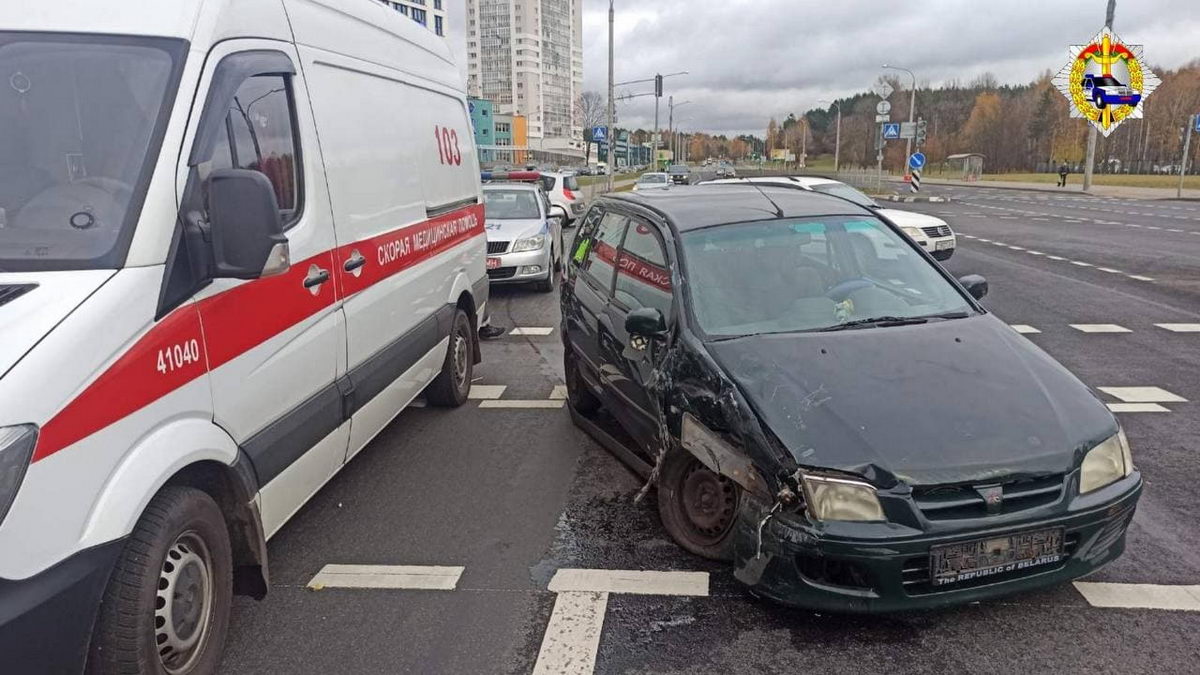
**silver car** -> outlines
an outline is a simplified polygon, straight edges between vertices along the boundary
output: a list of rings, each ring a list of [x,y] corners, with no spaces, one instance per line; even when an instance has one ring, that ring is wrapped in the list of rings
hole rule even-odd
[[[561,264],[561,217],[553,212],[551,204],[538,183],[488,183],[483,186],[487,243],[487,274],[492,284],[531,282],[539,292],[551,292],[555,289]]]
[[[659,172],[649,172],[639,176],[632,189],[638,191],[660,189],[666,189],[670,187],[671,183],[667,173]]]

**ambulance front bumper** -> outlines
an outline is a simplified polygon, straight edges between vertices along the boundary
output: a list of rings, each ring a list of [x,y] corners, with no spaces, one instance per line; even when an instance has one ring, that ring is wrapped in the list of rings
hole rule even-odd
[[[0,671],[16,673],[77,673],[83,671],[93,627],[102,595],[124,540],[118,540],[77,553],[35,576],[20,580],[0,579],[0,656]]]

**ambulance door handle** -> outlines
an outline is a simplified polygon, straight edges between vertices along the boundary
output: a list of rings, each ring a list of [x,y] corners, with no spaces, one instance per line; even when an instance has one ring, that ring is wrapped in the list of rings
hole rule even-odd
[[[356,249],[352,254],[344,263],[344,270],[347,272],[351,272],[360,268],[365,265],[366,261],[365,257],[360,254]]]
[[[330,280],[330,274],[328,270],[320,268],[313,264],[309,270],[308,274],[302,283],[304,287],[311,290]]]

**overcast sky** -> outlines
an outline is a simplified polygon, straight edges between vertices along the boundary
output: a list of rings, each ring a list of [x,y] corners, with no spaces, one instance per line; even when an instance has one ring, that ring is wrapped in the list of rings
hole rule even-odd
[[[615,81],[639,79],[661,72],[689,71],[689,75],[667,79],[666,93],[692,103],[677,110],[683,129],[728,134],[747,132],[762,135],[769,119],[820,106],[817,99],[844,96],[871,88],[886,61],[915,70],[920,84],[937,84],[956,78],[964,82],[989,71],[1002,83],[1026,83],[1045,70],[1058,71],[1068,60],[1068,45],[1086,42],[1103,26],[1106,0],[705,0],[616,0],[615,43]],[[1125,42],[1144,45],[1147,62],[1171,69],[1200,57],[1200,0],[1118,0],[1113,29]],[[604,93],[607,75],[607,1],[584,0],[584,88]],[[648,127],[653,125],[654,98],[645,97],[618,103],[619,126]],[[461,62],[465,63],[464,0],[446,3],[450,12],[448,38]],[[633,93],[651,90],[645,85],[618,88]],[[665,97],[661,107],[665,126]]]

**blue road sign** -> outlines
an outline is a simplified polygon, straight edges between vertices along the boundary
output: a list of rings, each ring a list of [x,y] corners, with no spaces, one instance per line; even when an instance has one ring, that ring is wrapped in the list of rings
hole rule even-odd
[[[596,142],[603,142],[607,140],[607,128],[603,126],[594,126],[592,129],[592,140]]]
[[[926,161],[925,155],[920,152],[914,152],[909,159],[909,166],[913,169],[922,169]]]
[[[1200,114],[1198,114],[1193,117],[1194,121],[1195,129],[1198,132],[1200,132]]]
[[[882,136],[885,140],[898,139],[900,138],[901,123],[884,123],[882,126]]]

